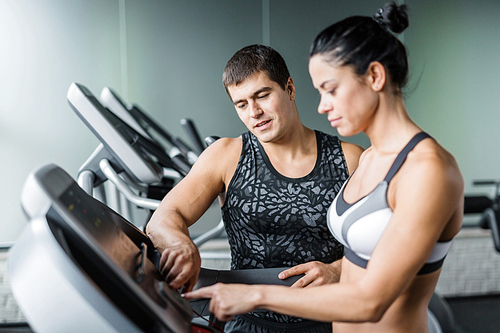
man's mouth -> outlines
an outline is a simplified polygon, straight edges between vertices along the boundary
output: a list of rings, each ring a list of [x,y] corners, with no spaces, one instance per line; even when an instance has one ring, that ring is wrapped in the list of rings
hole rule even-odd
[[[255,127],[260,127],[265,126],[268,122],[269,124],[270,120],[266,120],[268,121],[264,121],[257,124],[256,125]]]

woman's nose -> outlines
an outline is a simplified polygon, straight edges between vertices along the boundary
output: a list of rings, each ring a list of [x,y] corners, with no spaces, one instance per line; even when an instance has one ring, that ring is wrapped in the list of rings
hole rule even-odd
[[[323,96],[325,95],[321,95],[320,100],[318,107],[318,113],[320,114],[324,114],[330,111],[331,111],[332,107],[331,103]]]

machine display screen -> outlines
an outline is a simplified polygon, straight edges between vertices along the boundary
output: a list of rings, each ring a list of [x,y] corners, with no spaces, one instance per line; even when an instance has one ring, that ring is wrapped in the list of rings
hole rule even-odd
[[[134,276],[137,265],[137,259],[139,255],[139,249],[122,230],[118,228],[116,220],[119,218],[117,214],[113,214],[109,208],[87,202],[90,198],[86,195],[80,195],[80,190],[73,185],[60,197],[61,201],[66,207],[69,212],[74,215],[83,227],[92,234],[109,257],[114,261],[130,275]]]
[[[116,213],[82,191],[78,185],[74,182],[59,198],[67,211],[78,221],[80,225],[92,235],[108,257],[117,265],[159,306],[168,311],[173,307],[167,306],[172,304],[183,317],[190,320],[192,313],[188,302],[179,296],[177,291],[173,290],[166,285],[156,267],[148,257],[148,242],[151,248],[151,242],[146,240],[148,236],[131,226]],[[143,241],[137,244],[137,236],[134,242],[122,228],[128,225]]]
[[[101,104],[96,98],[86,87],[75,84],[68,96],[69,103],[77,114],[83,121],[99,139],[110,153],[119,161],[124,160],[121,166],[134,175],[141,181],[146,183],[157,181],[162,169],[154,163],[150,154],[146,152],[144,147],[139,143],[140,137],[136,131],[126,125],[115,115]],[[83,97],[87,103],[80,102]]]

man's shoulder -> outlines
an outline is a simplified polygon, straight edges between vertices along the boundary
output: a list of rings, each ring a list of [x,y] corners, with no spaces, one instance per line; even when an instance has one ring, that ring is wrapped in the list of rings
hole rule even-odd
[[[211,153],[215,154],[219,154],[238,153],[241,151],[242,141],[242,136],[234,138],[228,137],[223,137],[218,139],[210,145],[207,149],[211,151]]]
[[[340,139],[337,135],[330,134],[319,130],[314,130],[317,136],[323,143],[328,142],[336,146],[336,145],[340,145],[341,140]]]

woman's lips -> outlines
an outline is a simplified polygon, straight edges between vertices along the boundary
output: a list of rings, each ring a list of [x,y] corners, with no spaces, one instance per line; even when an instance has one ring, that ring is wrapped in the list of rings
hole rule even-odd
[[[341,117],[337,117],[339,118],[327,119],[329,120],[332,127],[337,127],[339,124],[342,118]]]

